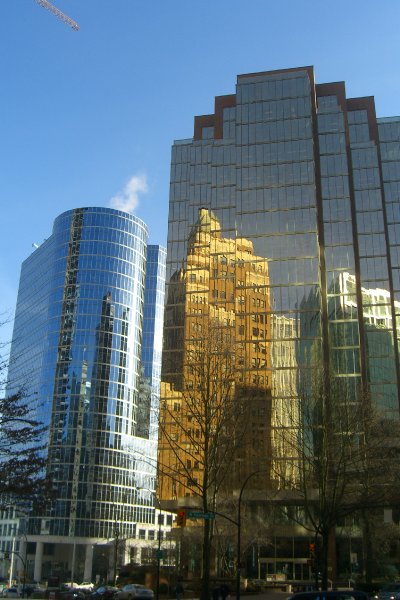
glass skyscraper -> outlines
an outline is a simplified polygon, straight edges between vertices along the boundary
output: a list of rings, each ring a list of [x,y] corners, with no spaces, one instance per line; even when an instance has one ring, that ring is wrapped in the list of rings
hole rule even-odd
[[[154,523],[154,494],[155,490],[158,399],[161,360],[162,312],[165,265],[165,253],[159,246],[147,246],[148,229],[140,219],[117,210],[102,208],[79,208],[64,213],[55,220],[52,235],[23,263],[16,312],[9,376],[11,386],[25,385],[37,418],[47,426],[45,443],[49,474],[57,496],[47,513],[31,520],[29,534],[37,539],[34,579],[40,579],[40,566],[43,543],[67,538],[86,546],[85,577],[91,579],[92,540],[135,537],[137,523]]]
[[[309,389],[314,372],[328,373],[340,382],[348,398],[356,400],[366,394],[385,419],[399,419],[400,244],[400,117],[376,118],[373,97],[347,99],[344,83],[316,84],[312,66],[238,76],[235,94],[216,97],[214,113],[195,117],[193,137],[173,143],[172,155],[166,282],[167,311],[164,327],[165,350],[163,359],[162,394],[168,417],[160,454],[181,487],[166,486],[166,497],[193,495],[205,464],[198,456],[191,464],[192,478],[172,453],[168,436],[173,436],[184,457],[196,454],[196,446],[176,429],[185,412],[185,398],[193,387],[190,377],[190,352],[207,320],[212,319],[229,328],[235,345],[236,372],[234,389],[248,397],[248,428],[257,441],[262,434],[267,441],[253,444],[246,459],[240,456],[228,474],[243,482],[248,472],[270,469],[270,485],[280,487],[279,469],[283,469],[285,478],[297,476],[295,455],[291,464],[271,465],[271,446],[275,457],[286,459],[285,431],[298,413],[300,396]]]

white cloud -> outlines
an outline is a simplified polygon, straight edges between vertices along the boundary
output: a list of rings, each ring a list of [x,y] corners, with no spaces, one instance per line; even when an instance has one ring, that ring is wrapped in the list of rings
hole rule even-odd
[[[144,194],[148,192],[147,175],[142,173],[134,175],[130,178],[121,192],[118,192],[116,196],[112,197],[109,203],[110,207],[130,213],[132,213],[138,205],[140,194]]]

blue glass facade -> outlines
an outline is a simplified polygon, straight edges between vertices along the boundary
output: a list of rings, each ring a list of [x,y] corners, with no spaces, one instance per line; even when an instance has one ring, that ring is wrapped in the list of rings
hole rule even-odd
[[[39,419],[49,425],[46,443],[49,472],[57,492],[57,498],[48,515],[31,523],[31,532],[51,535],[112,538],[116,522],[123,537],[134,536],[137,522],[153,522],[154,516],[151,499],[144,503],[140,489],[154,489],[155,469],[152,459],[155,443],[142,438],[143,423],[140,402],[142,333],[144,311],[148,229],[140,219],[117,210],[102,208],[80,208],[63,213],[55,221],[52,235],[23,263],[15,320],[10,372],[10,382],[27,385]],[[159,320],[153,319],[153,339],[159,351]],[[158,274],[157,289],[161,295],[163,271]],[[149,351],[152,342],[150,333],[145,341]],[[147,270],[155,268],[150,261]],[[147,370],[152,370],[146,358]],[[154,298],[148,293],[149,303]]]

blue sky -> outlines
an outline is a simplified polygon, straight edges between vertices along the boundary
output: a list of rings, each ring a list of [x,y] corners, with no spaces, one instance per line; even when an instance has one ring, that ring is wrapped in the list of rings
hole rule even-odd
[[[32,252],[32,243],[39,243],[50,234],[54,218],[63,211],[80,206],[109,206],[111,201],[130,201],[135,213],[149,224],[151,243],[166,243],[170,150],[173,140],[193,136],[193,115],[213,112],[214,96],[235,92],[236,74],[306,65],[315,65],[317,83],[345,80],[348,97],[374,95],[378,116],[400,115],[399,36],[400,8],[399,0],[276,0],[50,0],[61,10],[81,25],[76,33],[32,0],[0,0],[0,62],[2,89],[0,96],[0,187],[1,209],[0,266],[1,311],[14,312],[21,262]],[[0,329],[0,340],[12,335],[9,326]]]

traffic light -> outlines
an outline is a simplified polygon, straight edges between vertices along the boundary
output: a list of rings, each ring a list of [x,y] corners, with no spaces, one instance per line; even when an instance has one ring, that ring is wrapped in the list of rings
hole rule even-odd
[[[186,524],[186,514],[185,510],[179,510],[177,513],[176,521],[176,525],[182,527],[184,527]]]
[[[314,559],[315,557],[315,543],[311,542],[309,544],[309,555],[311,559]]]
[[[4,558],[5,560],[9,560],[10,556],[9,552],[7,551],[5,551],[4,554]]]

